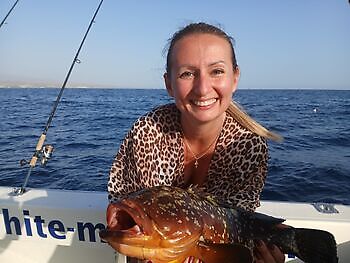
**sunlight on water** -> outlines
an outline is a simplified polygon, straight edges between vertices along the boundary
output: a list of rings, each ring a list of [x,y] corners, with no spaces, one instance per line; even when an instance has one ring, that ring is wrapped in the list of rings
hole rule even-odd
[[[350,204],[350,123],[350,91],[266,90],[239,90],[234,97],[252,116],[266,126],[284,136],[284,143],[269,142],[270,155],[268,179],[263,194],[264,199],[313,202],[322,201]],[[46,143],[53,144],[55,148],[52,158],[46,167],[36,167],[29,181],[29,187],[41,187],[105,191],[109,169],[121,141],[136,118],[160,104],[172,102],[164,90],[67,89],[59,106],[47,136]],[[21,186],[28,168],[19,166],[19,160],[31,158],[38,139],[45,125],[53,104],[58,93],[58,89],[0,89],[0,185],[11,186]]]

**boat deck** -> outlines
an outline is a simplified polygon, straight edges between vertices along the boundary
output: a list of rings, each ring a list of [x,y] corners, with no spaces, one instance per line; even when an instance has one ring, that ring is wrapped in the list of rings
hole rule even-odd
[[[108,203],[107,193],[40,189],[31,189],[20,197],[11,195],[12,188],[0,186],[0,262],[43,263],[82,262],[86,263],[93,262],[112,262],[125,263],[125,257],[120,255],[118,260],[113,249],[99,239],[98,231],[105,227],[105,211]],[[350,206],[340,205],[333,206],[339,213],[322,213],[317,211],[313,205],[305,203],[277,202],[273,201],[263,201],[258,211],[270,215],[285,218],[287,224],[297,227],[314,228],[326,230],[334,234],[338,245],[338,251],[340,258],[340,263],[350,263]],[[287,262],[301,262],[290,257]]]

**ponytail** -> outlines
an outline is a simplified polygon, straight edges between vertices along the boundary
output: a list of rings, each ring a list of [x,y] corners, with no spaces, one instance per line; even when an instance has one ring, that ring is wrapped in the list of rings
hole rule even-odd
[[[226,112],[236,120],[239,124],[247,129],[252,132],[267,139],[271,139],[271,140],[279,142],[283,140],[283,138],[279,135],[275,133],[270,131],[263,126],[261,125],[257,122],[245,112],[239,104],[233,101],[232,100]]]

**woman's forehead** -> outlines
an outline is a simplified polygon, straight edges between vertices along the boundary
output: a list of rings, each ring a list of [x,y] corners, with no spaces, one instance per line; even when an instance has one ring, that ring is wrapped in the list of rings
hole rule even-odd
[[[171,58],[172,62],[177,62],[186,63],[186,61],[191,62],[195,62],[195,60],[208,60],[207,62],[208,64],[217,63],[218,61],[227,62],[231,63],[232,54],[231,50],[230,45],[224,38],[211,34],[197,34],[199,33],[186,36],[180,39],[176,42],[172,51]]]

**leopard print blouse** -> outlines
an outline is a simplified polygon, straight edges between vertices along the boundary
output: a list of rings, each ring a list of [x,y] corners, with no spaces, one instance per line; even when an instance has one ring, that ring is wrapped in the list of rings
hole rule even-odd
[[[185,187],[184,176],[184,145],[180,122],[180,113],[174,104],[167,104],[157,108],[137,120],[122,143],[111,168],[108,186],[108,197],[111,202],[115,201],[123,195],[141,189],[158,185],[169,185]],[[266,178],[268,153],[265,139],[247,130],[240,125],[227,113],[225,120],[214,151],[209,167],[206,181],[202,187],[220,201],[252,211],[260,205],[259,198]]]

